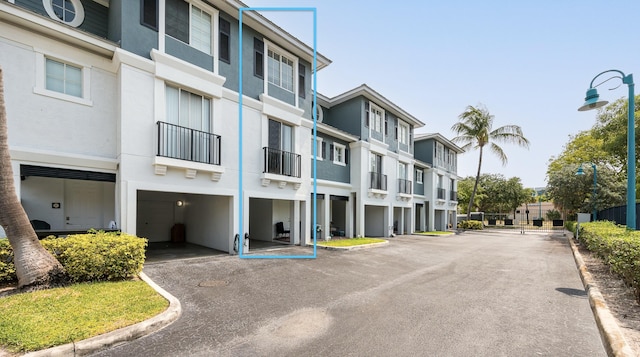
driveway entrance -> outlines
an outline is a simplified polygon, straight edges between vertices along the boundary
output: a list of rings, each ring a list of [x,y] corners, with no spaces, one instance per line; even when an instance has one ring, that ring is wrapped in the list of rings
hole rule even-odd
[[[605,352],[566,237],[562,235],[530,234],[524,236],[515,231],[503,232],[468,232],[448,237],[400,236],[392,239],[390,244],[381,248],[343,252],[318,250],[318,259],[264,259],[248,260],[230,256],[174,261],[146,266],[144,272],[182,302],[183,314],[178,321],[154,334],[103,352],[99,356],[440,356],[606,356]],[[300,246],[286,249],[308,249]]]

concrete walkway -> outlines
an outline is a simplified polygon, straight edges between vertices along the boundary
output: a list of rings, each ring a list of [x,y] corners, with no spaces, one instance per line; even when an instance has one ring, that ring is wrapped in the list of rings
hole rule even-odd
[[[147,337],[95,354],[99,356],[151,355],[156,356],[347,356],[409,356],[422,355],[455,356],[602,356],[606,355],[566,238],[547,235],[467,232],[459,235],[444,237],[405,236],[390,239],[390,244],[380,248],[345,252],[318,250],[318,259],[290,260],[241,260],[236,257],[220,256],[174,261],[146,266],[145,274],[180,300],[183,310],[182,316],[171,325]]]

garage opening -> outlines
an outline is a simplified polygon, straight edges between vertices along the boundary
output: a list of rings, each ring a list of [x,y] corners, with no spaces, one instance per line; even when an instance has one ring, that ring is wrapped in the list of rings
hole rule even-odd
[[[376,206],[366,205],[364,217],[365,221],[365,236],[370,237],[386,237],[388,233],[389,227],[387,216],[388,207],[382,206]]]
[[[255,198],[249,198],[249,227],[250,243],[249,250],[265,248],[276,246],[293,244],[295,241],[293,236],[294,232],[292,218],[293,217],[294,201],[273,199]]]

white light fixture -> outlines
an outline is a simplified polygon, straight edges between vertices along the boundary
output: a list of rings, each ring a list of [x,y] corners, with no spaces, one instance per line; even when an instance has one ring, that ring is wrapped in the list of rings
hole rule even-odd
[[[185,204],[184,203],[182,200],[177,200],[176,202],[176,206],[181,207]]]

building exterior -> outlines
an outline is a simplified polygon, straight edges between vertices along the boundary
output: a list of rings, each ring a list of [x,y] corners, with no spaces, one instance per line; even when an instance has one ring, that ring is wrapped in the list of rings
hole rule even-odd
[[[236,0],[171,0],[149,1],[111,0],[0,0],[0,64],[3,68],[9,132],[9,144],[17,193],[30,219],[44,221],[52,230],[67,231],[115,227],[158,243],[185,237],[188,242],[232,253],[236,234],[250,234],[250,242],[308,244],[315,229],[323,235],[386,236],[413,232],[418,227],[439,229],[429,211],[441,206],[428,204],[433,198],[432,177],[422,183],[412,182],[414,169],[439,170],[453,178],[455,173],[414,155],[413,131],[424,124],[364,84],[333,99],[318,95],[318,124],[314,140],[311,88],[313,49],[254,11],[243,12],[243,72],[239,74],[239,8],[247,6]],[[317,71],[332,63],[325,55],[317,54]],[[444,208],[456,210],[452,200],[445,200]],[[317,227],[313,226],[313,209],[317,210]],[[239,125],[240,94],[243,126]],[[314,169],[319,180],[313,183]]]
[[[439,133],[415,135],[416,177],[422,176],[424,190],[423,197],[416,196],[414,200],[416,217],[420,216],[420,226],[416,225],[416,230],[425,231],[444,230],[457,227],[457,183],[459,179],[457,172],[457,155],[464,151]],[[421,215],[424,210],[424,219]]]

